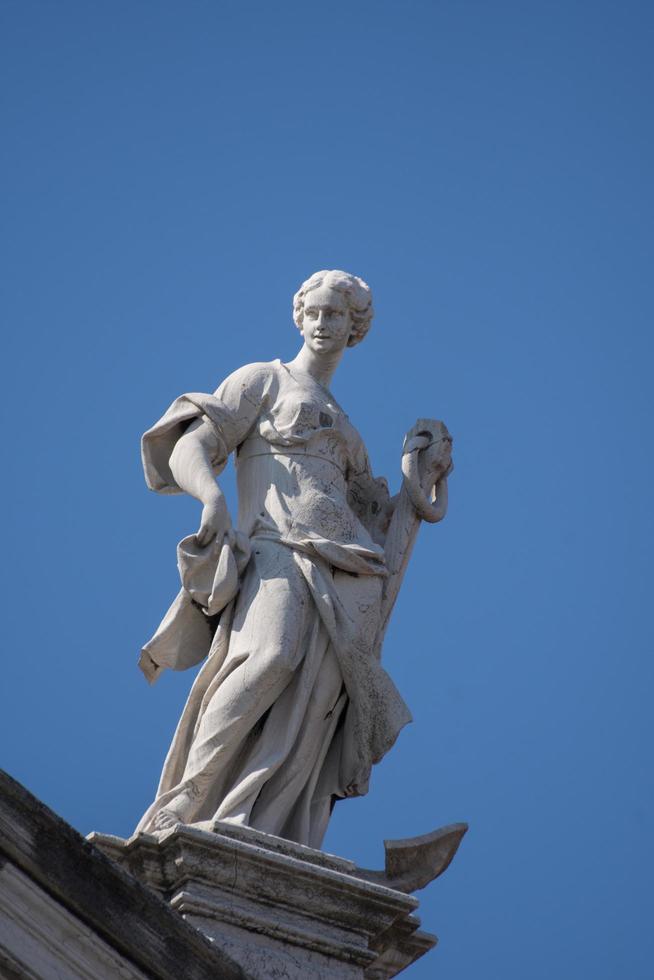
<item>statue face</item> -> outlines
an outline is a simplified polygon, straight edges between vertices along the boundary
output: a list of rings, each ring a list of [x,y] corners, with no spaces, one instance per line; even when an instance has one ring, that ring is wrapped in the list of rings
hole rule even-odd
[[[345,295],[329,286],[323,284],[305,295],[302,331],[305,343],[315,353],[332,353],[342,350],[347,344],[352,326],[350,313]]]

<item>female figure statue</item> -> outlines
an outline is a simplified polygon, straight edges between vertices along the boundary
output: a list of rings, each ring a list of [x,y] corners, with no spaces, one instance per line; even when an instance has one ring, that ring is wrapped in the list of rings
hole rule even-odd
[[[212,395],[190,394],[180,397],[143,439],[143,462],[149,487],[163,493],[188,492],[204,505],[199,531],[180,542],[177,554],[183,588],[141,658],[141,667],[151,681],[165,666],[181,669],[207,659],[196,678],[166,760],[156,798],[136,830],[159,830],[175,824],[215,819],[238,823],[319,848],[335,799],[366,793],[371,767],[386,753],[411,715],[380,661],[381,640],[420,520],[440,521],[446,510],[451,438],[442,424],[421,420],[405,442],[403,491],[391,501],[385,480],[373,478],[362,440],[328,388],[345,349],[363,340],[373,315],[370,289],[361,279],[337,270],[311,275],[294,297],[294,318],[303,338],[302,348],[291,362],[252,363],[231,374]],[[234,451],[240,512],[234,529],[215,478]]]

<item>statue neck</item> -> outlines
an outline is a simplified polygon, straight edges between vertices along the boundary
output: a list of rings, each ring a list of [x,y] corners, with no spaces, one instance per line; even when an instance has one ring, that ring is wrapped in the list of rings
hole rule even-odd
[[[289,362],[289,366],[310,375],[315,380],[328,389],[336,369],[343,355],[343,349],[331,353],[317,354],[304,344],[296,358]]]

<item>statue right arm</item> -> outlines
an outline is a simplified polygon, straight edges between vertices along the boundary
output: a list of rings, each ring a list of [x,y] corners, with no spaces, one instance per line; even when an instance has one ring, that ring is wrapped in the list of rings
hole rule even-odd
[[[196,536],[200,545],[207,545],[216,535],[220,539],[229,532],[231,524],[223,493],[218,486],[214,475],[213,458],[215,451],[215,436],[209,423],[197,418],[176,444],[171,455],[169,465],[176,482],[181,489],[197,499],[203,504],[201,524]]]
[[[179,488],[200,501],[203,505],[201,524],[197,536],[199,545],[206,545],[217,535],[220,541],[225,534],[231,535],[231,523],[223,494],[215,481],[216,470],[223,467],[229,454],[244,440],[256,422],[262,405],[270,387],[270,371],[268,365],[248,365],[229,376],[216,391],[215,395],[224,411],[223,422],[218,431],[216,422],[205,417],[195,419],[175,444],[169,459],[170,470]],[[217,459],[217,442],[221,446],[223,459]]]

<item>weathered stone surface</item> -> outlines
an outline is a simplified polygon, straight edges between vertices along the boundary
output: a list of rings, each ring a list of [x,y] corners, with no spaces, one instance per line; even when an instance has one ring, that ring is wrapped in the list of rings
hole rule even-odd
[[[74,980],[208,980],[245,980],[249,975],[222,950],[175,913],[157,894],[120,868],[13,779],[0,770],[0,976],[9,980],[52,980],[59,977]]]
[[[407,433],[401,459],[403,481],[400,493],[391,499],[385,479],[374,477],[363,441],[328,387],[345,350],[364,339],[373,317],[371,290],[359,277],[334,270],[318,272],[303,283],[293,299],[293,317],[304,341],[294,360],[251,363],[233,373],[212,394],[190,393],[179,397],[143,438],[142,451],[147,486],[161,493],[189,493],[203,504],[199,530],[178,544],[178,562],[183,587],[142,656],[140,665],[151,681],[165,668],[184,669],[205,661],[194,683],[165,764],[156,798],[136,828],[145,833],[216,818],[319,848],[335,800],[367,793],[371,768],[392,746],[411,714],[381,663],[381,645],[421,521],[439,522],[446,514],[452,440],[444,423],[422,418]],[[233,526],[216,479],[233,452],[236,465],[239,503],[237,524]]]
[[[6,862],[0,869],[0,976],[6,977],[7,965],[12,962],[16,977],[51,978],[64,977],[68,980],[97,980],[115,978],[122,980],[148,980],[147,976],[120,951],[115,949],[61,903],[57,901],[31,878],[10,862]]]
[[[265,980],[272,977],[289,980],[341,978],[345,980],[383,980],[394,976],[437,943],[435,936],[419,931],[420,920],[414,914],[419,902],[414,897],[358,877],[353,862],[247,828],[218,821],[197,826],[180,825],[154,834],[138,834],[128,840],[102,834],[92,834],[89,839],[115,861],[158,892],[174,908],[243,966],[250,975]]]

